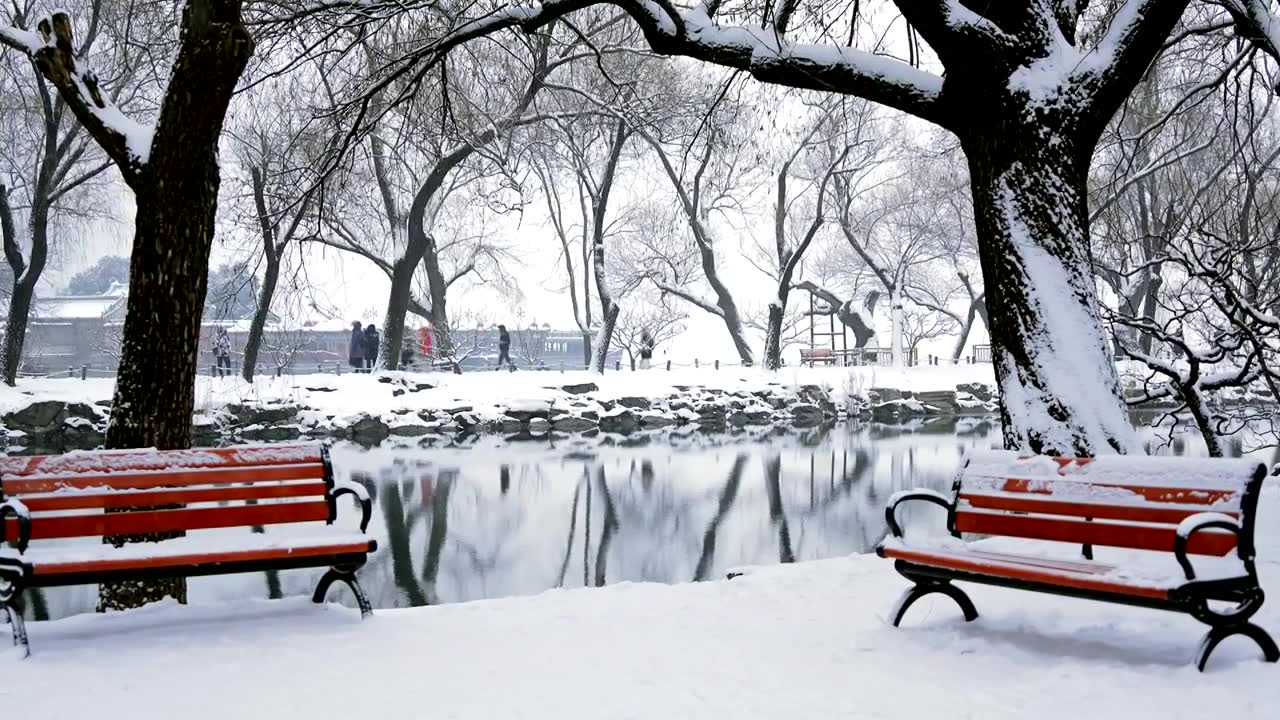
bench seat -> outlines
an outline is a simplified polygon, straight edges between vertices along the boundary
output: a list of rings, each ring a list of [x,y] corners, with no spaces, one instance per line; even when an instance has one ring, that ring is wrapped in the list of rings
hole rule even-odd
[[[0,546],[0,565],[21,567],[23,573],[42,578],[44,587],[61,577],[65,584],[79,584],[73,576],[88,574],[98,581],[103,573],[115,576],[144,575],[155,570],[185,568],[184,574],[197,575],[202,567],[208,566],[220,573],[229,572],[232,565],[252,565],[264,563],[273,568],[278,568],[281,561],[306,558],[305,566],[314,566],[317,557],[360,558],[376,550],[376,542],[363,533],[322,525],[307,533],[269,534],[251,533],[245,528],[234,533],[226,531],[200,531],[159,543],[131,543],[118,548],[101,542],[67,541],[50,541],[31,545],[24,554]]]
[[[966,573],[1003,579],[1028,585],[1038,585],[1047,590],[1058,588],[1168,601],[1173,593],[1189,583],[1172,555],[1157,553],[1124,553],[1123,562],[1102,562],[1080,558],[1078,547],[1063,544],[1059,552],[1048,552],[1042,547],[1019,549],[986,549],[985,543],[943,542],[931,546],[910,544],[898,539],[887,539],[881,546],[881,555],[925,568],[953,571],[947,574]],[[1196,581],[1248,580],[1247,570],[1238,558],[1203,558],[1196,561]],[[1071,558],[1068,547],[1074,547],[1076,558]]]

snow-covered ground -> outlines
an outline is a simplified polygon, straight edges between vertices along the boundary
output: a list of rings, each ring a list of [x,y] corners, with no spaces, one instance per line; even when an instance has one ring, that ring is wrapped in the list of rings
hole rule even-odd
[[[30,625],[34,654],[24,661],[14,652],[0,652],[0,703],[8,715],[46,720],[181,718],[549,718],[981,718],[1077,718],[1083,713],[1105,718],[1270,718],[1280,706],[1280,667],[1259,662],[1256,648],[1240,637],[1221,645],[1203,676],[1187,663],[1205,627],[1187,616],[995,588],[966,586],[983,616],[967,625],[947,598],[927,598],[912,608],[902,630],[888,626],[885,614],[906,584],[887,561],[862,555],[760,570],[736,580],[681,585],[623,584],[601,589],[554,591],[527,597],[381,612],[367,622],[341,606],[313,607],[301,599],[184,607],[160,606],[105,616],[89,615]],[[1264,587],[1280,598],[1280,488],[1271,480],[1260,502],[1258,554]],[[1260,625],[1280,634],[1280,602],[1272,600],[1255,618]]]

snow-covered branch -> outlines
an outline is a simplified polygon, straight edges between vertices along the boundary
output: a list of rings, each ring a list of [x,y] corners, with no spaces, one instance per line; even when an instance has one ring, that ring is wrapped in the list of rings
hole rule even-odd
[[[437,40],[403,57],[389,74],[366,93],[371,96],[403,78],[420,75],[426,69],[440,62],[452,49],[477,38],[514,27],[530,33],[566,15],[599,4],[616,4],[630,16],[639,26],[652,50],[661,55],[690,57],[726,67],[747,71],[762,81],[794,87],[860,96],[942,125],[943,117],[937,105],[943,79],[898,60],[847,46],[792,43],[770,29],[747,26],[720,26],[702,5],[679,13],[672,5],[645,0],[627,2],[604,0],[548,0],[529,6],[510,6],[476,19],[461,22]]]
[[[677,297],[698,307],[709,313],[720,317],[724,317],[724,312],[721,308],[714,304],[677,287],[658,280],[654,280],[654,285],[665,294],[671,295]]]
[[[37,23],[37,33],[10,27],[0,27],[0,44],[27,54],[47,81],[54,86],[79,121],[117,165],[126,183],[135,188],[149,159],[154,128],[134,121],[120,110],[100,85],[95,73],[78,61],[75,49],[71,19],[66,12],[57,12]]]

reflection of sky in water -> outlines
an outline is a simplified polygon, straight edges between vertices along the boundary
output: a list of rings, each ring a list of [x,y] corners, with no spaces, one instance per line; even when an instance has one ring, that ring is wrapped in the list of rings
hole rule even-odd
[[[498,438],[482,438],[467,446],[430,449],[385,445],[371,450],[340,444],[332,449],[336,472],[368,484],[374,495],[373,532],[380,546],[359,576],[375,607],[397,607],[481,599],[627,581],[678,582],[722,578],[732,567],[833,557],[870,550],[884,533],[883,507],[890,493],[916,486],[946,489],[965,449],[999,444],[998,425],[983,419],[921,430],[881,426],[852,426],[707,446],[569,447],[562,443],[504,443]],[[310,594],[321,569],[190,579],[191,601],[206,602],[224,598]],[[60,616],[93,609],[95,587],[45,589],[43,597],[32,597],[28,614]],[[908,532],[942,532],[941,512],[924,506],[903,508]],[[355,524],[358,513],[344,506],[338,522]],[[1189,452],[1183,444],[1164,451]],[[337,589],[331,596],[350,603]]]

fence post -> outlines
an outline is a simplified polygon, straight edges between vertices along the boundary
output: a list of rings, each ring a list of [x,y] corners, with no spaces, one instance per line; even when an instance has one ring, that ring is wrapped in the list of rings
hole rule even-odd
[[[620,371],[620,366],[621,364],[620,359],[615,361],[615,371]]]
[[[666,367],[667,371],[671,371],[672,364],[671,360],[667,360]]]
[[[88,365],[84,364],[81,369],[81,380],[83,381],[87,379]]]
[[[714,366],[716,370],[719,370],[720,366],[720,362],[717,358],[714,362]]]
[[[695,358],[694,363],[695,369],[699,368],[700,367],[700,363],[699,359]]]

